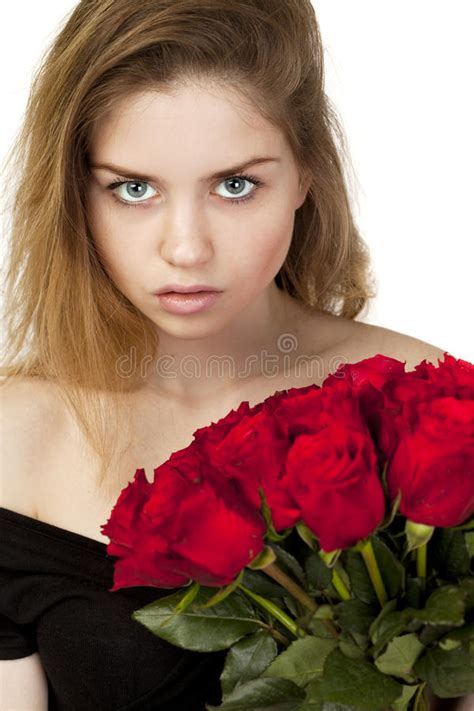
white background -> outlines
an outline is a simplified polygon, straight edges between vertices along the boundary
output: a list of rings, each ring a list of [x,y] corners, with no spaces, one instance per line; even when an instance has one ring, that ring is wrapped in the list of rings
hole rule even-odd
[[[335,105],[347,137],[355,176],[353,205],[357,224],[371,251],[378,284],[378,295],[358,319],[417,337],[474,363],[474,335],[472,326],[474,247],[472,166],[474,161],[474,96],[473,83],[474,49],[471,36],[474,10],[472,1],[404,0],[313,0],[325,48],[326,90]],[[48,0],[44,4],[32,0],[15,3],[2,3],[0,35],[0,78],[3,109],[0,116],[0,162],[4,159],[25,108],[32,72],[63,19],[76,4],[71,0]]]

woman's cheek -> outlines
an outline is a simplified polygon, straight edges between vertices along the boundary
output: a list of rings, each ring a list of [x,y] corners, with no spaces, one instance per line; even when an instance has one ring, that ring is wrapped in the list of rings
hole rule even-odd
[[[285,260],[287,254],[290,246],[293,232],[294,219],[288,220],[287,213],[279,216],[279,220],[276,219],[270,220],[263,226],[258,238],[254,240],[259,263],[264,269],[265,267],[271,271],[278,271]]]

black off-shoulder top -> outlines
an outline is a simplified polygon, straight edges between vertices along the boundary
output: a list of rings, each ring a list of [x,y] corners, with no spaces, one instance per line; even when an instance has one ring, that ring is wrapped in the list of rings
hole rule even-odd
[[[112,592],[114,557],[108,555],[104,543],[7,509],[0,506],[0,659],[18,659],[38,651],[48,682],[48,711],[205,711],[206,704],[219,705],[221,698],[219,678],[223,667],[226,651],[203,653],[178,648],[156,636],[130,616],[133,611],[173,591],[148,587],[125,588]]]

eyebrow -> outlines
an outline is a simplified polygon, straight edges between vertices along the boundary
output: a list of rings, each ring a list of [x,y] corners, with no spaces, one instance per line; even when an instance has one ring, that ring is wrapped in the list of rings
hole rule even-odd
[[[260,157],[254,157],[249,159],[244,162],[220,171],[206,178],[201,179],[200,182],[204,182],[236,174],[254,165],[272,162],[281,162],[280,158],[268,156],[262,156]],[[147,175],[137,171],[110,163],[99,163],[97,164],[90,164],[90,168],[95,169],[105,169],[119,174],[125,178],[130,179],[134,179],[146,182],[165,182],[158,176]]]

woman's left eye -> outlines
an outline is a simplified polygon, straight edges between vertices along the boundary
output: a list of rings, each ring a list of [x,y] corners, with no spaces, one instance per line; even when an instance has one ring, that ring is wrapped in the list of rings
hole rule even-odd
[[[252,199],[259,187],[261,187],[264,183],[254,176],[248,175],[239,175],[237,176],[232,176],[221,181],[221,184],[234,184],[230,187],[226,185],[226,189],[232,195],[234,195],[234,199],[223,196],[225,200],[231,203],[240,203]],[[242,187],[245,183],[249,183],[253,185],[253,189],[242,194]],[[238,187],[234,187],[236,183]]]
[[[114,182],[107,186],[107,190],[112,191],[112,194],[119,204],[130,207],[144,203],[150,203],[150,198],[156,195],[157,191],[149,185],[146,181],[136,180],[126,180],[117,178]],[[256,176],[244,175],[237,175],[225,179],[219,184],[230,184],[230,186],[225,188],[235,198],[220,196],[229,203],[240,203],[252,199],[258,188],[264,184]],[[246,183],[250,183],[254,186],[251,191],[242,193],[242,187]],[[152,190],[154,195],[148,195],[148,190]]]

